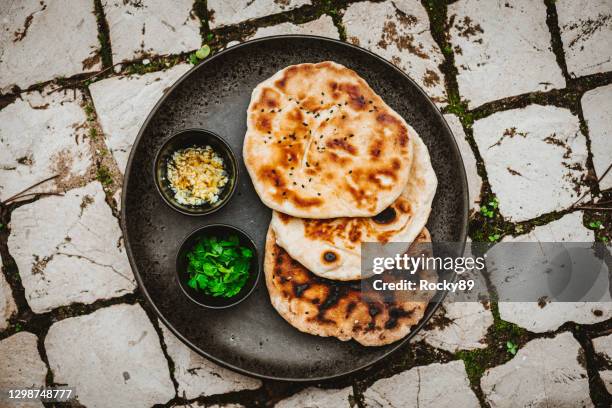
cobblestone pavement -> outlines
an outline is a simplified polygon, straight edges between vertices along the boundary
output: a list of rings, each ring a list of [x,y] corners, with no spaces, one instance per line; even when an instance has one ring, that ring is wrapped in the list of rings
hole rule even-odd
[[[611,304],[446,303],[416,338],[392,358],[348,378],[316,384],[290,384],[253,379],[228,371],[191,352],[159,322],[137,289],[125,253],[118,218],[122,176],[133,141],[145,117],[165,89],[190,68],[194,51],[208,43],[214,53],[248,39],[286,33],[317,34],[357,44],[383,56],[412,76],[439,106],[455,135],[466,165],[471,199],[470,238],[475,241],[608,241],[612,236],[611,196],[612,120],[612,0],[415,1],[263,0],[21,0],[0,4],[0,201],[0,252],[3,272],[0,276],[0,388],[64,384],[78,388],[79,402],[88,407],[276,406],[281,407],[413,407],[608,406],[612,385]],[[38,182],[56,176],[15,200],[14,195]],[[508,341],[518,346],[515,356],[508,351]]]

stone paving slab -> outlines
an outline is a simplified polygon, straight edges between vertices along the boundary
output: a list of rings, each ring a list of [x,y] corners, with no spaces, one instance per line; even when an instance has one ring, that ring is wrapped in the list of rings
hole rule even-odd
[[[557,329],[566,322],[573,322],[581,324],[592,324],[612,318],[612,303],[604,301],[605,302],[554,302],[538,304],[537,302],[502,302],[498,304],[501,319],[517,324],[532,332],[541,333]],[[584,226],[582,222],[583,216],[582,212],[574,212],[548,224],[537,227],[529,233],[515,238],[505,238],[502,242],[594,242],[594,232]],[[508,276],[498,273],[496,268],[490,266],[490,263],[496,260],[499,265],[504,254],[499,254],[494,246],[487,254],[487,263],[491,281],[495,285],[500,285],[502,280],[509,280]],[[535,252],[533,260],[525,259],[525,265],[530,265],[529,262],[538,262],[539,251]],[[527,272],[517,270],[517,276],[526,276]],[[596,285],[596,289],[607,287],[604,282],[600,285]],[[603,296],[610,299],[609,291]]]
[[[552,302],[541,306],[536,302],[499,302],[498,305],[501,319],[514,323],[532,332],[539,333],[543,333],[557,329],[566,322],[572,322],[580,324],[592,324],[605,321],[612,318],[612,306],[610,302]]]
[[[599,337],[592,340],[593,346],[596,353],[600,354],[608,361],[612,362],[612,333],[611,335]]]
[[[188,399],[192,399],[202,396],[207,396],[257,388],[261,387],[261,381],[256,379],[241,375],[217,365],[193,352],[184,344],[167,328],[160,323],[168,353],[174,364],[174,377],[178,383],[178,396]]]
[[[393,63],[419,84],[434,101],[441,105],[446,104],[446,95],[444,87],[444,77],[438,67],[443,61],[442,53],[433,39],[429,30],[429,20],[426,11],[420,2],[405,0],[398,0],[379,3],[361,2],[350,5],[344,14],[343,21],[348,41],[372,51]]]
[[[18,266],[27,301],[34,312],[40,313],[75,302],[91,303],[99,299],[106,299],[120,296],[135,290],[135,283],[121,239],[120,228],[105,200],[105,195],[99,182],[92,182],[84,187],[68,191],[63,197],[52,196],[43,198],[35,202],[18,208],[12,214],[12,231],[8,241],[8,247]]]
[[[79,402],[89,408],[104,407],[123,407],[128,400],[130,408],[150,407],[154,404],[162,404],[176,396],[169,374],[169,368],[162,351],[158,335],[145,313],[139,305],[116,305],[102,309],[91,314],[59,321],[51,326],[45,340],[45,347],[55,383],[64,383],[76,389]]]
[[[194,0],[148,0],[144,2],[140,0],[103,0],[102,2],[110,33],[111,46],[114,63],[156,55],[177,54],[201,48],[200,19],[192,11]]]
[[[420,331],[415,337],[415,341],[424,340],[428,345],[454,353],[460,350],[469,350],[487,348],[485,337],[487,333],[487,329],[493,324],[493,317],[489,309],[484,307],[480,302],[457,302],[451,301],[445,303],[434,316],[431,321],[433,328],[426,325],[424,330]]]
[[[311,4],[311,0],[259,0],[255,1],[249,0],[208,0],[207,4],[209,11],[209,25],[212,30],[223,26],[236,24],[248,20],[262,17],[294,9],[298,7]]]
[[[97,36],[98,34],[93,1],[50,0],[23,0],[8,2],[1,6],[0,36],[0,92],[6,93],[15,85],[23,89],[40,82],[48,81],[57,77],[68,77],[83,72],[97,71],[102,67],[98,54],[100,46]]]
[[[473,108],[494,100],[530,92],[547,90],[565,87],[565,82],[551,47],[551,36],[546,23],[546,7],[543,1],[519,0],[502,2],[471,0],[461,0],[449,5],[448,10],[450,30],[450,41],[453,46],[456,66],[458,70],[457,79],[460,93],[468,102],[469,107]]]
[[[8,284],[2,273],[0,273],[0,331],[5,330],[9,324],[9,320],[13,314],[17,312],[16,304],[15,304],[10,286]]]
[[[597,177],[601,178],[612,163],[612,84],[606,86],[600,87],[587,92],[582,97],[581,102],[583,113],[588,127],[594,166]],[[604,190],[612,188],[612,171],[609,171],[605,177],[599,183],[600,189]],[[612,39],[609,44],[612,46]]]
[[[589,386],[587,372],[584,366],[584,352],[571,333],[562,333],[551,339],[545,338],[533,340],[522,347],[510,361],[500,366],[487,370],[481,380],[481,386],[487,401],[492,408],[531,407],[556,407],[560,408],[587,407],[593,406],[589,396]]]
[[[480,406],[477,398],[471,389],[463,361],[459,360],[444,364],[438,363],[417,367],[385,379],[378,380],[363,393],[365,406],[369,408],[453,408],[457,407],[468,408]]]
[[[480,207],[480,198],[482,186],[482,180],[477,171],[477,167],[475,155],[468,142],[462,125],[458,117],[451,114],[446,114],[444,117],[448,124],[454,136],[459,148],[462,158],[467,178],[471,210],[478,212]]]
[[[555,3],[568,72],[571,76],[576,77],[612,70],[612,11],[612,0],[557,0]]]
[[[166,89],[191,68],[189,64],[181,64],[164,71],[156,72],[143,75],[123,76],[106,79],[95,83],[89,87],[98,118],[105,135],[107,145],[122,172],[124,172],[132,145],[141,127],[150,111],[161,97]]]
[[[4,393],[8,389],[22,389],[26,387],[41,387],[45,385],[45,380],[47,372],[47,368],[43,361],[41,360],[37,344],[38,340],[36,335],[28,332],[20,332],[0,341],[0,359],[1,363],[0,376],[0,388]],[[27,408],[34,407],[43,407],[42,403],[35,401],[29,402],[11,403],[11,407]]]
[[[612,370],[606,370],[604,371],[600,371],[599,374],[605,386],[608,393],[612,394]]]
[[[325,389],[310,387],[298,393],[277,403],[274,407],[277,408],[294,408],[298,407],[319,408],[333,408],[352,407],[356,405],[351,402],[353,392],[352,387],[348,387],[341,389]]]
[[[334,25],[332,18],[327,15],[323,15],[316,20],[315,20],[302,24],[296,24],[288,22],[272,26],[258,28],[252,36],[246,39],[253,39],[277,35],[295,34],[304,35],[315,35],[339,39],[339,34],[337,29]]]
[[[41,92],[37,91],[23,94],[11,104],[0,110],[0,182],[0,200],[4,200],[28,187],[53,175],[60,174],[60,178],[45,184],[31,191],[54,191],[80,183],[91,165],[91,156],[87,136],[86,116],[81,106],[83,97],[80,91],[55,92],[47,96],[51,88],[47,87]]]
[[[587,174],[586,164],[587,156],[586,137],[581,133],[579,119],[566,109],[557,107],[532,104],[524,108],[498,112],[475,122],[473,126],[473,134],[486,168],[491,188],[498,198],[500,213],[506,218],[514,222],[525,221],[550,212],[567,209],[587,190],[583,180]]]
[[[607,362],[609,366],[612,366],[612,333],[611,335],[599,337],[592,340],[594,351],[598,354]],[[612,394],[612,369],[598,371],[599,374],[608,392]]]

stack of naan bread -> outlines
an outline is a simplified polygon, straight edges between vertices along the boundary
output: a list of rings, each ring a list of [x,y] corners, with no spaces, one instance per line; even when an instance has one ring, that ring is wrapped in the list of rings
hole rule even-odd
[[[406,252],[412,242],[430,242],[430,236],[425,227],[437,185],[427,149],[415,131],[373,91],[365,81],[353,71],[337,63],[326,62],[288,66],[254,88],[248,110],[247,129],[243,149],[244,160],[255,188],[263,203],[274,210],[267,237],[264,264],[266,282],[273,306],[287,321],[301,331],[322,336],[334,336],[342,340],[354,339],[364,345],[385,345],[404,337],[421,318],[431,293],[417,299],[405,295],[387,299],[380,293],[362,291],[361,245],[365,242],[394,243],[394,251]],[[434,271],[420,270],[421,278],[434,279]]]

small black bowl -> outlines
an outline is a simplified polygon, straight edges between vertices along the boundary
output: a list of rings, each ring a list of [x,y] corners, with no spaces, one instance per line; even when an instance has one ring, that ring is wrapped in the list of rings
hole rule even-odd
[[[187,236],[181,245],[177,254],[176,265],[176,275],[180,286],[184,294],[191,300],[201,306],[213,309],[222,309],[237,305],[245,299],[252,293],[256,286],[261,272],[259,257],[254,241],[243,231],[230,225],[224,224],[212,224],[200,228],[194,231]],[[247,247],[254,251],[249,270],[249,276],[246,282],[240,291],[234,296],[230,298],[222,297],[215,297],[191,288],[187,285],[188,275],[187,269],[188,265],[187,254],[194,246],[198,240],[206,236],[215,236],[221,239],[226,239],[231,235],[237,235],[241,246]]]
[[[205,129],[187,129],[179,132],[169,138],[161,147],[155,156],[154,167],[155,184],[164,201],[172,208],[184,214],[197,216],[209,214],[218,210],[226,204],[234,193],[237,184],[238,172],[237,160],[229,144],[218,135]],[[201,205],[186,205],[177,202],[167,177],[167,165],[173,154],[178,150],[190,147],[202,147],[210,145],[215,152],[222,157],[225,169],[228,175],[228,182],[223,188],[219,196],[219,200],[213,204],[205,203]]]

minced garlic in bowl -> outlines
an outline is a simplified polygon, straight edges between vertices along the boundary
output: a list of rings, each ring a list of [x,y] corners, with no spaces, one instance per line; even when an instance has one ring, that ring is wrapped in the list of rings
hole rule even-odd
[[[167,177],[169,181],[177,202],[186,205],[201,205],[205,203],[214,204],[219,200],[219,196],[224,186],[229,182],[222,158],[209,146],[204,147],[192,147],[179,150],[173,154],[167,165]]]

